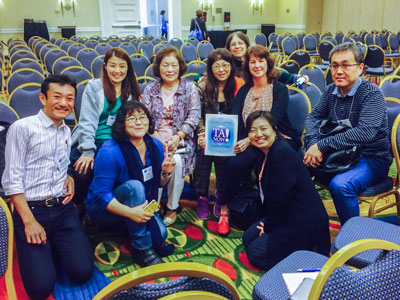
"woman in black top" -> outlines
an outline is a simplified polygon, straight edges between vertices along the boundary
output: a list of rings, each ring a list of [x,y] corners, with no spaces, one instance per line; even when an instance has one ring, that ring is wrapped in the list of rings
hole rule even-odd
[[[261,213],[262,219],[256,222],[247,229],[243,236],[243,242],[246,247],[248,258],[252,265],[263,270],[267,270],[293,252],[299,250],[311,250],[329,256],[330,244],[329,220],[321,199],[304,164],[298,155],[279,135],[271,113],[263,111],[256,111],[247,118],[246,126],[252,146],[259,149],[255,168],[258,175],[260,194],[262,205]]]
[[[208,34],[205,20],[202,18],[203,14],[202,10],[196,10],[196,18],[192,18],[191,20],[190,31],[198,29],[195,20],[196,20],[199,26],[202,33],[202,36],[203,40],[209,40],[208,38]]]

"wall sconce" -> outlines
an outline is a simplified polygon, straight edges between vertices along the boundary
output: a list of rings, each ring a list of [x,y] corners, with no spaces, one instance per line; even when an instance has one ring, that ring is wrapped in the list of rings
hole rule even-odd
[[[66,0],[58,0],[60,1],[62,16],[64,16],[64,9],[68,11],[72,8],[73,10],[73,14],[75,18],[75,1],[77,0],[69,0],[70,2],[71,3],[66,3]]]
[[[253,15],[255,10],[257,11],[259,10],[261,14],[262,12],[263,0],[251,0],[251,5],[253,9]]]
[[[200,4],[201,8],[202,11],[206,11],[210,10],[212,13],[212,10],[213,0],[200,0]]]

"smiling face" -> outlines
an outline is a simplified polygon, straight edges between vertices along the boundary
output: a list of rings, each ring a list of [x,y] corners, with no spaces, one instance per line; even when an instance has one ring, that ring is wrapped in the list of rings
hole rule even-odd
[[[258,57],[252,54],[250,54],[249,60],[248,65],[249,63],[249,70],[253,78],[259,78],[265,76],[266,76],[268,69],[268,64],[266,59]]]
[[[212,71],[215,77],[218,81],[222,83],[226,81],[229,77],[231,73],[231,67],[230,63],[222,59],[219,59],[212,64]]]
[[[128,70],[128,66],[126,61],[116,56],[112,56],[107,62],[106,66],[105,64],[105,69],[107,73],[109,79],[112,83],[114,85],[119,84],[123,83],[122,82],[126,77]]]
[[[179,62],[175,55],[171,53],[163,58],[161,61],[160,66],[160,74],[161,78],[164,83],[173,83],[178,80],[180,68],[179,70]]]
[[[57,83],[50,83],[49,88],[46,94],[40,93],[39,98],[44,107],[43,108],[44,113],[58,125],[60,125],[67,116],[72,113],[74,107],[75,93],[75,89],[71,85],[67,84],[62,85]]]
[[[258,148],[264,152],[267,152],[274,142],[276,137],[276,131],[271,125],[265,118],[260,117],[260,118],[255,119],[251,125],[248,136],[252,145]]]
[[[229,49],[232,54],[235,58],[242,59],[245,55],[247,48],[247,47],[246,43],[237,36],[235,35],[232,39],[229,46]]]
[[[346,95],[350,90],[362,73],[363,72],[364,64],[358,64],[352,51],[342,51],[333,53],[330,63],[333,67],[331,69],[332,74],[332,78],[335,84],[341,91],[343,95]],[[347,68],[343,67],[343,65],[347,65]]]
[[[149,128],[149,120],[146,114],[143,110],[136,110],[132,112],[133,113],[127,115],[125,119],[125,129],[129,139],[141,139],[148,132]]]

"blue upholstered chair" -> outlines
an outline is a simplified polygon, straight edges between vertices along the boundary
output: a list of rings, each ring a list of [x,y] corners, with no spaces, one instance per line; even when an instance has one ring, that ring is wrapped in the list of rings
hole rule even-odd
[[[43,74],[35,70],[27,68],[23,68],[18,70],[13,73],[12,73],[8,79],[7,86],[8,93],[10,94],[19,86],[25,83],[36,83],[40,84],[43,82],[44,78]]]
[[[187,64],[187,73],[191,73],[204,74],[206,73],[207,65],[205,62],[198,60],[196,61],[192,61]]]
[[[77,53],[76,58],[81,63],[84,68],[90,72],[91,72],[91,65],[95,58],[99,56],[99,53],[93,49],[89,48],[83,48]]]
[[[130,55],[130,59],[133,65],[135,73],[137,77],[144,76],[145,72],[145,71],[150,64],[150,60],[145,56],[141,54],[137,53],[137,54]]]
[[[289,55],[288,60],[293,60],[297,62],[299,64],[300,68],[308,64],[310,64],[311,60],[311,58],[307,51],[299,49],[295,51]]]
[[[180,47],[180,51],[186,63],[191,62],[189,61],[197,60],[197,52],[195,47],[190,43],[185,43]],[[171,43],[172,39],[170,42]]]
[[[294,74],[298,74],[299,70],[300,70],[300,66],[298,62],[294,60],[284,60],[278,67],[278,68],[283,69],[290,73]]]
[[[182,40],[181,40],[178,38],[172,38],[169,42],[170,45],[176,47],[179,51],[181,48],[181,47],[183,44]]]
[[[379,86],[381,89],[385,97],[390,97],[398,99],[400,99],[400,76],[396,75],[392,75],[392,76],[385,77],[381,82]]]
[[[65,75],[69,76],[75,80],[77,84],[78,84],[83,81],[91,79],[93,79],[93,76],[90,71],[89,71],[83,67],[79,66],[72,66],[65,68],[61,73],[61,75]]]
[[[16,88],[9,96],[9,105],[13,108],[20,118],[31,116],[37,114],[39,110],[43,108],[43,106],[39,99],[39,96],[41,84],[37,83],[25,83]]]
[[[125,50],[128,54],[129,55],[131,55],[137,53],[137,51],[136,47],[129,42],[124,42],[119,45],[119,47]]]
[[[304,126],[305,120],[307,116],[311,111],[311,104],[309,100],[307,95],[301,90],[294,87],[288,86],[289,94],[289,103],[287,109],[287,113],[290,124],[291,123],[292,127],[296,132],[298,136],[302,136],[304,131]]]
[[[261,45],[265,47],[267,46],[267,40],[266,36],[262,33],[258,33],[260,34],[256,34],[254,38],[257,45]]]
[[[326,82],[324,72],[317,66],[313,64],[309,64],[302,67],[299,72],[299,75],[306,75],[309,77],[309,81],[316,85],[320,90],[322,92],[324,92],[326,86]]]
[[[150,61],[153,56],[153,51],[154,45],[149,41],[142,41],[138,46],[137,51],[138,49],[138,53],[140,53],[146,57],[147,57]]]
[[[212,44],[210,42],[206,41],[200,41],[197,46],[196,51],[197,49],[197,55],[200,60],[204,60],[207,59],[208,56],[211,51],[215,49],[214,48]]]
[[[298,251],[293,253],[284,259],[262,276],[255,286],[253,292],[253,300],[287,300],[290,296],[282,276],[283,273],[296,273],[298,269],[322,268],[314,281],[308,295],[303,299],[318,300],[338,299],[342,300],[365,299],[371,300],[390,299],[397,299],[400,292],[400,286],[398,283],[400,280],[400,246],[396,244],[386,241],[374,239],[362,239],[347,245],[338,251],[330,258],[321,255],[310,251]],[[343,265],[354,256],[365,251],[371,249],[380,249],[385,250],[377,260],[368,266],[358,270],[355,270]]]
[[[92,75],[93,73],[94,78],[100,78],[100,76],[104,61],[104,56],[99,55],[93,60],[90,68]]]
[[[58,75],[56,74],[61,74],[62,71],[66,68],[72,66],[82,66],[80,62],[76,59],[72,57],[68,56],[62,56],[64,57],[57,58],[55,62],[53,64],[51,68],[51,74]]]
[[[211,292],[232,300],[240,300],[239,296],[235,286],[229,277],[225,274],[217,269],[199,263],[187,262],[172,262],[151,266],[137,270],[114,281],[98,293],[92,300],[102,300],[111,299],[115,300],[132,299],[150,300],[151,299],[159,299],[168,295],[185,291],[206,291]],[[177,279],[160,283],[143,283],[152,280],[171,277],[172,276],[183,276]]]

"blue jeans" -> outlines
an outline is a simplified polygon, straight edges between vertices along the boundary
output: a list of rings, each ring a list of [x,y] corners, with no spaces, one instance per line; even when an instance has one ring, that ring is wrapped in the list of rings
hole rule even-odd
[[[101,210],[97,208],[94,208],[87,211],[91,219],[101,226],[109,229],[113,228],[117,228],[122,224],[127,228],[129,236],[131,240],[131,246],[138,250],[144,250],[150,248],[152,245],[151,233],[147,228],[147,223],[137,223],[128,218],[114,214],[106,210]],[[143,204],[146,200],[145,189],[142,183],[137,180],[130,180],[117,187],[114,191],[114,195],[119,202],[130,207],[135,207]]]
[[[336,175],[331,181],[329,185],[329,189],[337,212],[342,225],[349,219],[354,216],[359,216],[359,207],[357,195],[358,194],[366,189],[382,180],[387,176],[390,165],[388,162],[382,159],[372,158],[362,158],[358,166],[344,173]]]

